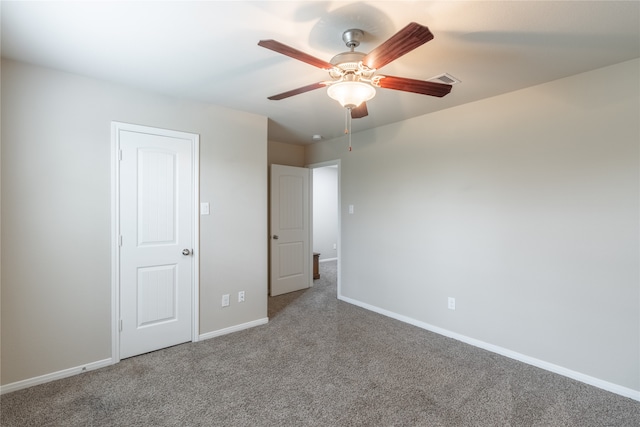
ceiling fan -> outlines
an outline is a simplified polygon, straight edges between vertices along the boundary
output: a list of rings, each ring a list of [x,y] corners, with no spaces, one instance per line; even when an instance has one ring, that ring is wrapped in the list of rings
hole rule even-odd
[[[351,118],[360,118],[368,115],[366,102],[375,96],[376,88],[383,88],[439,97],[447,95],[451,90],[451,85],[441,83],[377,74],[377,70],[434,38],[429,29],[425,26],[412,22],[367,54],[355,50],[364,36],[364,31],[357,29],[349,29],[343,33],[342,39],[350,50],[336,55],[328,62],[322,60],[274,40],[260,40],[258,45],[322,69],[328,71],[331,80],[319,82],[268,97],[271,100],[279,100],[327,86],[328,95],[350,111]]]

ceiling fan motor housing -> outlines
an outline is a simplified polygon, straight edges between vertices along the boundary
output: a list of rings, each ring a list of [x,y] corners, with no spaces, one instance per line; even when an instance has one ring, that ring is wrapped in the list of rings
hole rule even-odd
[[[341,53],[333,57],[329,62],[335,67],[328,72],[333,79],[345,79],[350,75],[357,76],[358,80],[362,79],[365,81],[371,80],[376,70],[368,68],[367,66],[362,63],[362,59],[367,55],[361,52],[352,51]]]
[[[366,54],[361,52],[354,51],[354,48],[358,46],[364,37],[364,31],[357,29],[349,29],[343,32],[342,38],[346,45],[351,51],[341,53],[334,56],[329,62],[339,70],[334,69],[330,71],[331,77],[335,79],[343,77],[349,74],[353,74],[367,78],[373,73],[369,73],[367,66],[363,68],[362,61]]]
[[[359,64],[366,55],[365,53],[353,51],[348,51],[350,52],[345,52],[335,55],[329,62],[335,66],[339,66],[344,69],[357,69],[358,62]]]

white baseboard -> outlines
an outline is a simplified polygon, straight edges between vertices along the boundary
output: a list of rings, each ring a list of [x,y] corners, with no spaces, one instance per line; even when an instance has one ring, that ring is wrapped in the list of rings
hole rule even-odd
[[[0,394],[4,394],[53,381],[112,365],[116,363],[113,358],[110,358],[63,370],[28,379],[0,386]],[[268,323],[268,317],[250,322],[199,335],[199,340],[207,339],[235,332]]]
[[[199,335],[199,341],[208,339],[247,329],[258,326],[263,325],[268,323],[268,318],[262,318],[249,322],[229,327],[214,331]]]
[[[0,386],[0,394],[4,394],[53,381],[112,365],[116,363],[113,358],[110,358],[63,370],[24,380]],[[207,339],[254,327],[268,323],[268,318],[264,318],[212,332],[199,335],[199,340]]]
[[[635,390],[612,383],[541,360],[501,347],[472,338],[402,315],[363,302],[339,295],[338,299],[360,307],[377,313],[418,327],[471,345],[534,366],[584,383],[640,402],[640,391]]]
[[[333,257],[335,258],[320,259],[319,262],[320,263],[334,261],[335,261],[339,258],[337,258]]]
[[[42,384],[76,375],[111,365],[114,363],[112,358],[111,358],[89,363],[84,365],[55,372],[32,378],[0,386],[0,394],[8,393],[33,386]]]

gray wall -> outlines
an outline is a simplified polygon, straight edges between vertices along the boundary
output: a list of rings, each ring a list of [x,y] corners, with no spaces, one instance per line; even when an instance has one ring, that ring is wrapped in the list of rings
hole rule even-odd
[[[200,200],[211,202],[211,215],[200,217],[200,333],[204,334],[245,323],[267,319],[267,118],[203,104],[154,95],[99,81],[18,63],[2,61],[2,241],[1,284],[2,385],[111,358],[111,271],[110,124],[112,120],[200,134]],[[245,289],[247,302],[222,309],[219,302],[223,293],[234,293]]]
[[[337,258],[337,249],[334,248],[338,241],[338,169],[336,165],[331,167],[322,167],[312,169],[313,179],[313,251],[320,253],[320,260],[333,259]]]
[[[353,135],[353,152],[348,153],[344,138],[311,145],[306,152],[308,164],[341,158],[342,256],[342,296],[429,325],[632,390],[640,390],[639,163],[639,60],[635,60]],[[447,310],[447,297],[456,297],[457,310]],[[346,213],[349,203],[356,207],[353,216]],[[467,90],[463,83],[453,90]]]
[[[305,151],[304,146],[288,144],[275,141],[268,141],[268,165],[275,164],[299,167],[304,167]]]

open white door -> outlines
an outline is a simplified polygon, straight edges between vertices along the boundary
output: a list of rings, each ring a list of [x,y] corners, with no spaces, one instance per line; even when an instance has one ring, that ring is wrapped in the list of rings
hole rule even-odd
[[[311,283],[311,272],[310,268],[312,257],[311,247],[310,204],[310,169],[278,165],[271,165],[270,198],[270,224],[271,238],[270,253],[271,257],[270,270],[270,295],[274,296],[310,287]]]
[[[195,185],[193,153],[198,135],[122,124],[115,127],[120,160],[119,165],[120,280],[119,287],[120,321],[120,358],[125,358],[192,340],[195,266],[193,253],[195,245]]]

